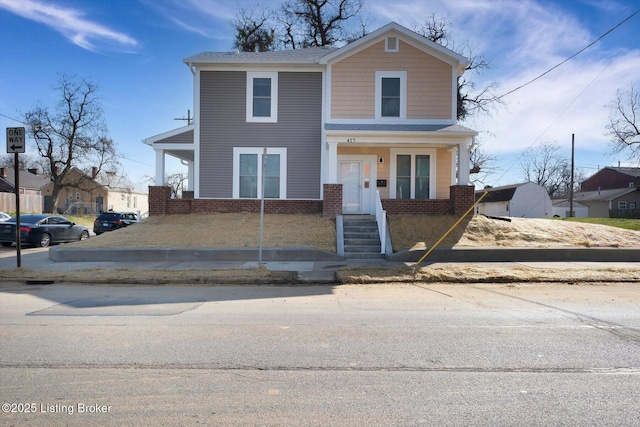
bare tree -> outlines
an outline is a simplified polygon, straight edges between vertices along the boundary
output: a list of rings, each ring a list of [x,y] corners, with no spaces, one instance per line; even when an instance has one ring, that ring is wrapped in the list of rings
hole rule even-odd
[[[612,150],[613,153],[629,153],[629,159],[640,164],[640,93],[633,83],[629,89],[624,91],[618,90],[616,100],[610,104],[611,112],[609,116],[609,123],[606,127],[608,134],[611,138]]]
[[[234,48],[244,52],[262,52],[274,50],[276,41],[275,28],[270,26],[270,14],[264,9],[258,12],[248,11],[245,9],[240,9],[237,14],[233,23],[234,28],[236,32]],[[258,15],[254,17],[254,12]]]
[[[24,114],[24,120],[27,125],[29,136],[35,141],[38,153],[46,163],[45,173],[49,173],[54,184],[52,193],[53,211],[57,210],[58,196],[63,188],[82,188],[85,183],[103,170],[111,171],[120,170],[113,141],[109,138],[99,98],[97,92],[99,87],[85,79],[64,74],[60,76],[55,90],[60,98],[55,110],[51,113],[47,107],[39,106]],[[82,174],[70,174],[74,167],[85,173]],[[71,178],[75,175],[80,178]]]
[[[560,154],[561,148],[559,145],[550,142],[546,142],[537,147],[528,149],[523,155],[520,161],[524,179],[529,182],[535,183],[545,187],[551,197],[557,196],[566,193],[570,187],[571,166],[569,160]]]
[[[25,171],[32,169],[44,170],[42,166],[46,165],[42,162],[42,158],[36,157],[26,154],[21,154],[18,159],[19,164],[18,166],[18,170]],[[0,167],[9,168],[15,168],[15,156],[12,154],[6,154],[1,156],[0,157]]]
[[[282,13],[280,21],[283,31],[282,42],[286,48],[299,48],[321,46],[331,46],[353,39],[353,35],[348,32],[347,26],[352,19],[358,16],[363,6],[362,0],[288,0],[282,7]]]
[[[481,144],[477,143],[476,144],[470,153],[470,173],[472,176],[472,182],[484,183],[488,176],[497,170],[495,164],[498,159],[487,152],[488,151],[483,150]]]
[[[417,33],[434,42],[454,51],[460,50],[460,53],[469,59],[469,64],[465,67],[465,73],[457,79],[457,119],[462,120],[478,113],[490,114],[492,109],[503,104],[502,102],[493,91],[498,87],[497,83],[492,83],[481,89],[477,89],[471,75],[480,73],[484,70],[489,68],[490,64],[482,55],[476,54],[469,44],[464,45],[461,49],[457,49],[449,31],[450,23],[444,18],[434,14],[427,18],[421,26],[414,29]]]
[[[165,180],[165,185],[171,188],[171,198],[177,198],[181,196],[183,191],[186,190],[186,183],[189,177],[183,172],[174,172],[166,175]]]

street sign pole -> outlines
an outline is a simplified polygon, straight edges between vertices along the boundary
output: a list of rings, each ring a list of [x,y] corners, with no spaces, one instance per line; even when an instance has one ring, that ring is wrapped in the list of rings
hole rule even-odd
[[[6,128],[6,133],[7,153],[14,153],[15,188],[16,202],[16,245],[17,267],[21,268],[21,249],[20,226],[20,196],[19,173],[19,153],[24,153],[26,144],[26,132],[24,127],[13,127],[11,128]]]
[[[20,197],[19,174],[19,155],[17,152],[13,155],[15,156],[14,162],[15,180],[16,206],[16,250],[17,268],[21,268],[21,244],[20,221]]]

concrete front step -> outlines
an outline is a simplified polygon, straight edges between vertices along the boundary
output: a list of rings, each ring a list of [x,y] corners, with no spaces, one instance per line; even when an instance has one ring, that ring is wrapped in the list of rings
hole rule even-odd
[[[345,258],[350,259],[385,259],[385,255],[380,253],[372,253],[370,252],[366,253],[362,252],[364,253],[345,253]]]
[[[351,259],[383,259],[385,255],[380,253],[380,242],[377,224],[374,218],[369,217],[367,218],[344,218],[343,229],[344,253],[346,258]]]
[[[346,238],[345,237],[344,242],[345,247],[352,246],[360,246],[358,245],[367,246],[380,246],[380,242],[379,238],[373,239],[375,238]]]
[[[371,252],[379,252],[380,250],[380,246],[379,244],[377,245],[345,245],[345,253]]]

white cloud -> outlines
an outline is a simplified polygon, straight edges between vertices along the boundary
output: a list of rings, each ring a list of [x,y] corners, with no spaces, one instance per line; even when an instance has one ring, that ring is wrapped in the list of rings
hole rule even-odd
[[[238,5],[232,2],[217,0],[174,0],[167,2],[158,2],[154,0],[143,0],[144,4],[148,7],[154,10],[166,19],[184,30],[194,33],[207,38],[226,38],[231,39],[232,29],[228,23],[233,20],[236,14]],[[244,0],[237,3],[242,4],[247,3],[247,6],[253,7],[254,5]],[[224,29],[220,24],[227,25]]]
[[[118,32],[85,17],[83,12],[79,10],[53,5],[40,0],[0,0],[0,7],[22,17],[45,25],[59,32],[73,43],[87,50],[98,50],[98,44],[107,43],[114,44],[121,48],[134,48],[139,44],[135,39],[123,33]]]

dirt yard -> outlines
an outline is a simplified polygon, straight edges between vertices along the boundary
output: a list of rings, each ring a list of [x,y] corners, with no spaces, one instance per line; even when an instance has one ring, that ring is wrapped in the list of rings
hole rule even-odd
[[[337,283],[436,283],[441,282],[464,283],[495,282],[502,283],[557,282],[573,285],[584,283],[640,282],[640,269],[612,267],[604,263],[599,267],[564,269],[545,269],[521,266],[496,266],[480,264],[463,264],[426,265],[419,268],[382,269],[368,268],[342,269],[336,272]],[[260,225],[259,214],[200,214],[151,217],[136,225],[71,244],[77,247],[97,248],[104,247],[258,247]],[[510,222],[489,219],[481,216],[475,216],[470,220],[464,222],[443,242],[442,247],[536,247],[540,248],[561,247],[640,247],[640,232],[605,226],[546,219],[514,219]],[[74,271],[55,274],[44,270],[0,270],[0,279],[46,279],[69,283],[86,282],[87,273],[109,283],[130,283],[132,277],[142,277],[150,284],[175,283],[218,284],[241,283],[290,283],[294,278],[289,273],[256,269],[222,270],[158,270],[96,269],[92,271]],[[335,222],[311,215],[266,215],[263,240],[265,247],[313,247],[336,252]],[[451,217],[392,216],[389,221],[395,251],[433,245],[458,219]]]
[[[600,225],[579,223],[559,220],[514,218],[511,222],[490,219],[476,214],[470,221],[463,221],[440,246],[443,247],[640,247],[640,232]],[[107,233],[73,244],[91,248],[106,247],[258,247],[260,223],[258,214],[243,213],[239,214],[207,214],[173,215],[149,218],[138,224],[112,232]],[[315,215],[265,215],[263,241],[264,247],[313,247],[336,252],[335,222]],[[458,219],[451,216],[406,216],[390,216],[389,222],[393,245],[395,251],[430,247],[436,243]]]

